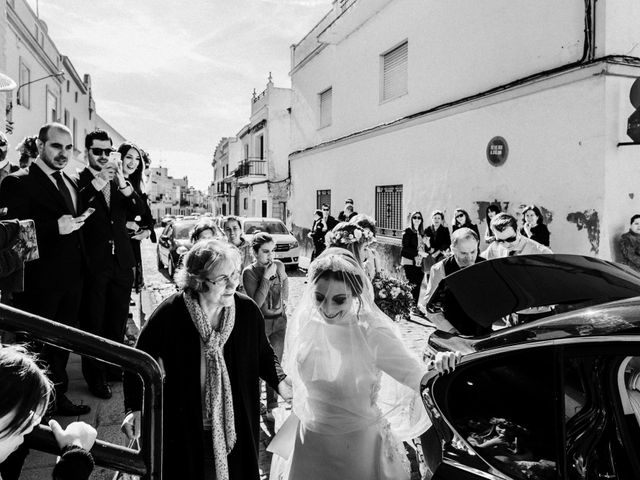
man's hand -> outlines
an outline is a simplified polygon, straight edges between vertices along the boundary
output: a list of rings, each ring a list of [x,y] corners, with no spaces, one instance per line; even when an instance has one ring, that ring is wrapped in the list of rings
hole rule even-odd
[[[102,169],[98,174],[97,172],[96,177],[108,182],[109,182],[114,179],[116,175],[117,169],[114,164],[108,163],[102,168]]]
[[[83,226],[84,222],[81,218],[75,218],[71,215],[64,215],[58,219],[58,223],[59,231],[60,235],[67,235],[79,229]]]
[[[63,430],[59,423],[55,420],[51,418],[49,425],[53,433],[60,448],[62,449],[70,445],[78,446],[88,451],[92,448],[97,436],[97,430],[90,425],[84,422],[73,422],[70,424]]]
[[[141,413],[140,411],[135,411],[128,414],[123,421],[121,426],[121,430],[126,436],[130,440],[140,437]]]
[[[286,402],[290,403],[293,397],[292,383],[289,377],[285,377],[278,385],[278,393]]]

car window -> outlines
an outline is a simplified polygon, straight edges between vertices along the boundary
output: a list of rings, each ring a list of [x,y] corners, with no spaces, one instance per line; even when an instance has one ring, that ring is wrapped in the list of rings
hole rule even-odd
[[[623,404],[630,402],[633,407],[633,400],[639,392],[630,387],[633,379],[633,362],[629,372],[625,372],[621,365],[624,357],[606,351],[581,354],[576,351],[567,351],[563,365],[565,416],[565,439],[567,478],[612,478],[623,480],[630,480],[640,478],[637,448],[640,432],[637,419],[632,410],[625,415]],[[620,373],[623,388],[619,388],[617,380]],[[583,472],[588,472],[587,476],[583,477]]]
[[[254,234],[260,232],[265,232],[271,234],[287,234],[289,233],[286,227],[282,222],[270,221],[247,221],[244,225],[244,232],[247,234]]]
[[[556,384],[553,352],[550,348],[532,350],[502,355],[494,359],[477,362],[459,370],[449,381],[446,397],[444,397],[445,412],[459,434],[486,462],[513,479],[531,480],[557,478],[559,442],[561,431],[557,413],[559,408],[554,392]]]
[[[175,225],[175,238],[183,240],[185,239],[189,239],[191,230],[192,230],[196,222],[190,222],[188,223],[186,222]]]

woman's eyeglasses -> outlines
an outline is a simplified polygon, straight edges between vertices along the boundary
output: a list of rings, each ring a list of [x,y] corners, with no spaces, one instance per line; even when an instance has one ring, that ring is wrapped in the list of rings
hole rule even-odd
[[[212,279],[206,278],[205,281],[213,285],[228,284],[229,284],[236,281],[239,277],[239,272],[234,272],[233,274],[229,275],[223,275],[219,276],[214,279]]]

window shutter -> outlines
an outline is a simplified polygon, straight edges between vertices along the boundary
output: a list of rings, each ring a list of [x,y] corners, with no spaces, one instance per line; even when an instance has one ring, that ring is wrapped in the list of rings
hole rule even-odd
[[[332,88],[329,88],[320,94],[320,127],[322,127],[330,125],[332,120]]]
[[[385,100],[391,99],[407,93],[408,75],[407,60],[408,62],[408,43],[406,42],[383,56],[383,94],[382,99]]]

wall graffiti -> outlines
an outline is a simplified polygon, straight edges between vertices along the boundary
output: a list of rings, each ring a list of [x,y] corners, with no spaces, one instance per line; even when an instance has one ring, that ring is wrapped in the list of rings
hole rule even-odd
[[[591,252],[598,254],[599,250],[600,234],[600,229],[598,212],[592,209],[579,212],[572,212],[567,215],[567,221],[576,225],[578,230],[586,229],[589,242],[591,246]]]

